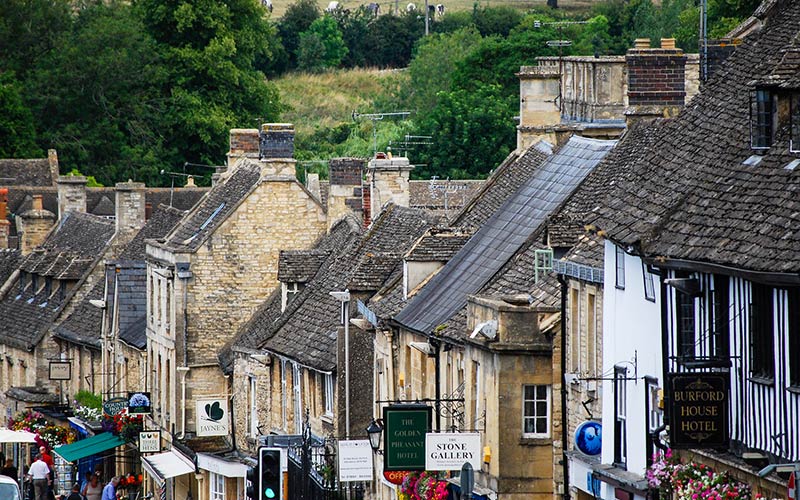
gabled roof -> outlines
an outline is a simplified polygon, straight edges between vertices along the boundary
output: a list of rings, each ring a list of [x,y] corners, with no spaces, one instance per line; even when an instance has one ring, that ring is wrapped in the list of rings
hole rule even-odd
[[[173,250],[181,252],[192,252],[197,250],[209,235],[213,233],[227,218],[235,210],[238,205],[257,184],[261,176],[261,167],[256,162],[248,161],[242,161],[230,175],[213,187],[205,195],[166,238],[165,246]]]
[[[21,251],[14,249],[2,249],[0,252],[0,288],[10,277],[17,268],[22,256]]]
[[[291,282],[295,282],[304,283],[309,281],[317,272],[330,253],[328,250],[322,250],[314,248],[309,250],[283,250],[279,251],[278,281],[286,283]]]
[[[53,186],[55,183],[48,158],[39,158],[35,159],[0,159],[0,186]]]
[[[137,340],[123,338],[124,328],[130,323],[135,322],[137,317],[146,315],[146,288],[144,264],[145,256],[145,240],[152,238],[160,238],[169,232],[186,212],[162,205],[155,210],[145,225],[121,251],[118,262],[125,262],[126,273],[136,273],[139,279],[128,280],[128,289],[118,295],[120,310],[124,318],[120,326],[120,338],[135,347],[139,347]],[[90,304],[91,300],[108,300],[109,307],[113,304],[114,293],[110,293],[108,297],[104,297],[105,287],[105,280],[98,280],[74,311],[54,329],[54,336],[73,342],[99,348],[102,322],[102,310]],[[134,263],[140,263],[138,272]]]
[[[93,264],[104,252],[114,233],[114,222],[82,213],[69,212],[45,240],[37,252],[29,254],[18,267],[35,268],[38,262],[64,262],[62,269],[54,277],[60,279],[80,280],[90,272]],[[48,297],[42,280],[38,280],[38,292],[32,289],[30,276],[25,282],[26,288],[21,294],[18,286],[11,287],[8,293],[0,301],[0,318],[3,318],[4,334],[0,342],[23,349],[33,349],[56,319],[57,313],[63,305],[60,301],[61,297],[54,288]]]
[[[607,155],[617,141],[603,141],[574,136],[551,157],[539,166],[525,182],[486,222],[458,253],[436,274],[395,318],[397,322],[412,330],[427,334],[442,324],[466,304],[467,296],[476,293],[497,274],[550,215],[568,198],[583,179]]]
[[[605,190],[598,188],[594,223],[616,242],[635,247],[646,255],[722,265],[745,270],[796,273],[800,270],[800,168],[788,168],[799,155],[789,152],[788,127],[778,128],[773,145],[767,150],[755,151],[750,148],[750,92],[760,80],[782,73],[788,54],[800,47],[800,2],[780,1],[774,3],[762,28],[748,36],[679,116],[649,129],[657,134],[652,137],[631,136],[622,141],[636,153],[627,158],[608,158],[599,169],[610,179]],[[754,166],[744,162],[754,156],[762,157]],[[790,77],[786,82],[800,91],[799,83]]]
[[[274,324],[271,331],[259,347],[320,371],[336,371],[336,339],[340,320],[339,313],[341,305],[329,292],[345,289],[356,273],[353,262],[361,262],[367,255],[387,257],[393,254],[395,267],[401,262],[400,255],[435,221],[424,211],[388,205],[363,236],[352,239],[337,253],[333,253],[318,274],[292,302],[287,309]]]

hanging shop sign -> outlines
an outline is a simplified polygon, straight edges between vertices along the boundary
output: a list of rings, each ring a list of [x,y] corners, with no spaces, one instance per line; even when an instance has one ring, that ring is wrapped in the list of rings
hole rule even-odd
[[[211,436],[225,436],[229,434],[230,424],[227,399],[223,398],[211,398],[209,399],[198,399],[196,406],[196,434],[198,437]]]
[[[104,414],[108,416],[112,417],[122,412],[122,410],[127,408],[128,404],[128,399],[125,397],[114,397],[116,398],[111,398],[105,401],[102,406]]]
[[[600,455],[602,447],[602,426],[600,422],[592,421],[585,421],[576,428],[574,439],[575,448],[585,455],[592,456]]]
[[[384,470],[401,470],[406,471],[425,470],[425,436],[431,427],[432,408],[426,405],[412,404],[389,405],[383,409],[384,431]]]
[[[482,457],[481,440],[479,433],[427,433],[425,443],[425,470],[432,471],[451,471],[460,470],[465,463],[470,463],[475,470],[480,470]]]
[[[723,448],[729,446],[729,374],[721,372],[713,373],[671,373],[668,377],[670,410],[670,447],[677,449],[691,448],[698,449]]]
[[[150,414],[151,410],[151,405],[150,392],[136,392],[134,393],[128,392],[128,414]]]
[[[138,447],[140,453],[161,452],[161,432],[157,430],[155,431],[139,431],[139,440]]]
[[[373,479],[373,451],[368,440],[343,440],[338,442],[338,454],[337,452],[339,478],[341,482],[370,481]]]
[[[49,361],[49,380],[71,380],[71,370],[72,364],[68,361]]]

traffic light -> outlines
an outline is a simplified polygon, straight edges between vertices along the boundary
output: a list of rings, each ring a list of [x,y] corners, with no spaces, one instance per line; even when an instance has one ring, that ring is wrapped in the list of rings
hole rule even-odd
[[[282,485],[281,448],[259,448],[259,464],[260,486],[258,500],[281,500],[283,496]]]
[[[249,483],[246,488],[246,497],[250,500],[259,500],[259,482],[258,467],[249,467],[246,473],[246,479]]]

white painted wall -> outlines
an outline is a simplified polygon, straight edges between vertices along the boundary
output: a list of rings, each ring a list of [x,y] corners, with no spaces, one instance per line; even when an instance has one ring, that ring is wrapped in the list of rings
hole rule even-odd
[[[645,299],[642,260],[638,257],[625,254],[625,290],[616,287],[616,246],[611,242],[606,240],[604,266],[605,273],[603,315],[603,378],[613,378],[615,364],[628,367],[628,378],[638,378],[627,382],[627,470],[643,476],[646,468],[646,387],[644,376],[657,377],[660,386],[664,386],[661,363],[660,290],[658,276],[654,276],[655,302]],[[604,380],[602,393],[603,423],[602,464],[612,464],[614,459],[614,389],[612,380]],[[604,498],[614,498],[613,489],[609,489],[611,494],[604,493]]]

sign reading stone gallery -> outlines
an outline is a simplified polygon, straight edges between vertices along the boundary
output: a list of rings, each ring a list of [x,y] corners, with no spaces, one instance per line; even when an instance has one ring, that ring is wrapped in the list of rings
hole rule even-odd
[[[669,375],[670,431],[670,447],[675,448],[693,448],[697,449],[726,448],[729,444],[729,377],[728,373],[674,373]]]
[[[384,431],[384,470],[388,471],[399,470],[408,471],[425,470],[426,460],[425,447],[426,433],[430,430],[432,409],[428,405],[410,404],[389,405],[383,409]]]

